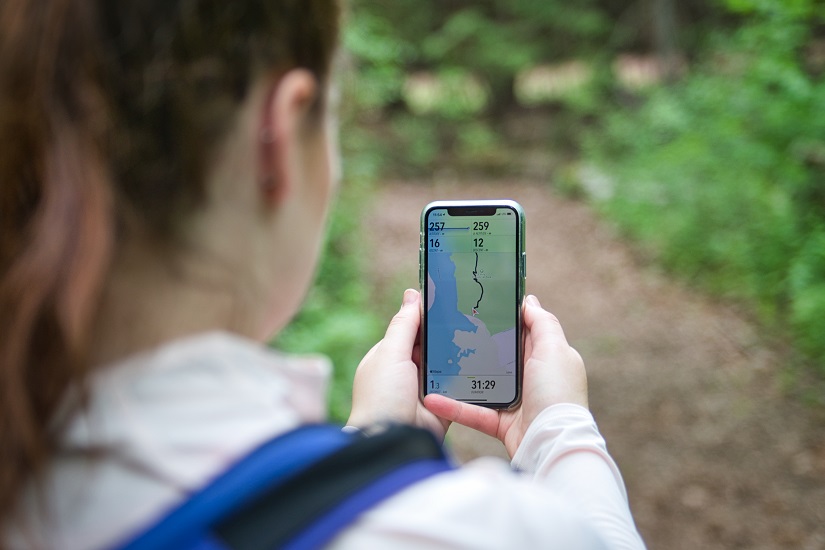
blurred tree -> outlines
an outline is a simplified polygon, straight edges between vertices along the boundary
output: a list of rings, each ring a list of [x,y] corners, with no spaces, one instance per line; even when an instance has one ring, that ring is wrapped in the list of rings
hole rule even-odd
[[[513,103],[513,82],[518,71],[535,64],[578,56],[591,56],[598,53],[610,34],[610,22],[598,5],[598,0],[583,0],[573,3],[562,0],[395,0],[390,4],[377,0],[355,0],[353,8],[356,14],[347,44],[356,52],[366,72],[371,73],[381,67],[392,66],[392,70],[384,70],[387,76],[396,71],[430,70],[437,73],[459,70],[471,70],[490,87],[493,107],[506,107]],[[393,94],[382,98],[390,106],[400,98],[401,83],[397,81],[391,86]]]
[[[661,61],[664,68],[666,82],[671,82],[676,78],[678,69],[677,53],[677,38],[676,5],[675,0],[654,0],[653,4],[654,22],[654,33],[656,40],[656,54]]]
[[[471,71],[486,82],[491,92],[491,106],[500,113],[513,104],[513,84],[518,72],[536,65],[579,59],[606,61],[622,51],[657,52],[665,59],[672,59],[677,52],[694,51],[707,22],[718,25],[723,11],[716,0],[580,0],[573,2],[562,0],[395,0],[389,3],[378,0],[353,0],[353,16],[347,43],[360,62],[365,82],[365,101],[376,99],[388,106],[399,106],[404,73],[425,70],[435,72]]]

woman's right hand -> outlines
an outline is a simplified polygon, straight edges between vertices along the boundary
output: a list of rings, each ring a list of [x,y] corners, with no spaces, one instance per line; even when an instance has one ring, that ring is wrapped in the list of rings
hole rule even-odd
[[[464,425],[500,439],[511,457],[515,454],[529,426],[541,411],[555,404],[570,403],[588,407],[586,371],[581,357],[567,342],[561,326],[556,317],[542,308],[537,298],[531,295],[526,297],[523,315],[525,328],[524,381],[521,407],[508,411],[500,411],[461,402],[437,394],[427,395],[424,400],[425,407],[434,414],[446,420]]]

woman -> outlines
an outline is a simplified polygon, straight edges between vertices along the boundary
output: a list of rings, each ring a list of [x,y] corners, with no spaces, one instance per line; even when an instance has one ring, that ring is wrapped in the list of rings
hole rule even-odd
[[[141,0],[7,0],[0,9],[0,359],[0,513],[3,547],[107,548],[146,526],[258,445],[301,424],[323,419],[323,384],[329,368],[323,359],[287,357],[259,345],[281,330],[297,310],[311,280],[335,178],[335,150],[327,98],[330,64],[338,33],[338,8],[334,0]],[[364,359],[356,374],[350,424],[359,428],[389,419],[428,428],[442,439],[451,420],[499,437],[524,475],[514,474],[506,464],[484,460],[421,482],[372,509],[331,543],[333,548],[508,547],[571,547],[600,540],[609,547],[642,548],[629,511],[621,478],[587,409],[586,380],[581,358],[568,346],[558,323],[530,296],[524,305],[528,342],[523,405],[514,412],[500,413],[432,396],[419,402],[413,348],[420,321],[418,292],[408,291],[384,338]]]

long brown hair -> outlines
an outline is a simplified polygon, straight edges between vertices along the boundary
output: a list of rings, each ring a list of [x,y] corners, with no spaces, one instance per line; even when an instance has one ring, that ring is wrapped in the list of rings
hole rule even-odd
[[[177,221],[205,199],[204,180],[209,154],[229,128],[237,109],[258,76],[278,74],[292,67],[307,67],[324,85],[337,39],[339,12],[336,0],[4,0],[0,8],[0,526],[11,519],[23,485],[41,478],[56,448],[55,412],[70,388],[81,388],[89,370],[87,356],[92,325],[115,244],[135,226],[161,240],[174,234]]]

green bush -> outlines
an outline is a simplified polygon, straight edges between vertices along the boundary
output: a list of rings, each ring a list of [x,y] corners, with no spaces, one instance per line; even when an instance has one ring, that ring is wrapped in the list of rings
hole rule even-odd
[[[729,0],[729,7],[745,17],[743,27],[731,36],[716,36],[704,61],[680,83],[651,90],[637,109],[617,110],[608,114],[586,142],[587,153],[613,180],[616,186],[602,208],[629,233],[655,251],[666,266],[716,293],[749,303],[771,327],[790,332],[798,345],[825,370],[825,157],[825,83],[807,63],[806,52],[817,26],[825,22],[825,14],[811,1]]]

